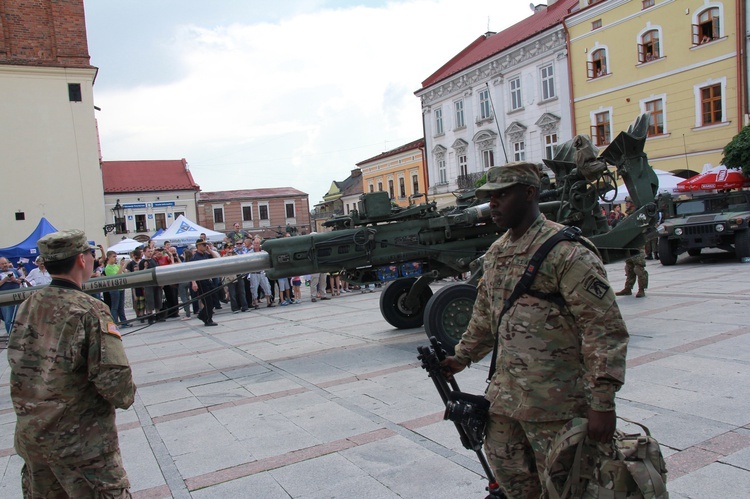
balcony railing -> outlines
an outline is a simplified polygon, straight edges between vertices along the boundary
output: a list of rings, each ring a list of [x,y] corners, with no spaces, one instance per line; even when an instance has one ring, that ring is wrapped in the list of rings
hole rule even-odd
[[[457,185],[458,189],[474,189],[476,181],[480,179],[485,173],[470,173],[465,175],[459,175],[457,178]]]

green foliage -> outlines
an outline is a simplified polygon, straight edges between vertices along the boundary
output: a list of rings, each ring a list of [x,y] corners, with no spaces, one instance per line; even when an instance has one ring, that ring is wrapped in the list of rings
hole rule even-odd
[[[722,163],[729,168],[742,168],[744,175],[750,175],[750,126],[746,126],[724,147]]]
[[[476,189],[484,185],[487,181],[487,177],[486,172],[482,177],[477,180],[474,185]]]

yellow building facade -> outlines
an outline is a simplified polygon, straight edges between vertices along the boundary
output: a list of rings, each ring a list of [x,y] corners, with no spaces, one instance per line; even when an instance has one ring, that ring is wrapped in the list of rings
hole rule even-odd
[[[626,129],[639,114],[649,113],[651,120],[645,151],[653,167],[678,174],[697,173],[721,163],[723,147],[740,131],[745,119],[744,93],[746,69],[738,54],[738,44],[744,41],[736,35],[744,32],[744,21],[738,18],[737,5],[732,1],[690,0],[611,0],[596,3],[582,0],[579,11],[567,17],[565,23],[568,31],[575,133],[590,135],[594,143],[602,149],[621,131]]]
[[[426,175],[426,166],[424,154],[425,139],[419,139],[356,164],[362,171],[363,189],[365,193],[384,191],[389,192],[390,199],[400,206],[405,207],[413,202],[418,203],[426,201],[424,197],[415,198],[415,195],[425,194],[427,190]]]

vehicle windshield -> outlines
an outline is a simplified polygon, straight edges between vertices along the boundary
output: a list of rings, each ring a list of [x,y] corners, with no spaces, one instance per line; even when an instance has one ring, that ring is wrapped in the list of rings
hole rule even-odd
[[[686,215],[700,213],[717,213],[728,210],[734,211],[741,210],[750,209],[746,197],[744,193],[735,193],[717,197],[687,200],[676,203],[675,212],[678,215]]]

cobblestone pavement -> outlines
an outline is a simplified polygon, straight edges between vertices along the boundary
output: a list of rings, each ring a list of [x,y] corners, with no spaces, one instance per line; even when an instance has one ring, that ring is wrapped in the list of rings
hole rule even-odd
[[[417,346],[428,344],[423,329],[395,330],[379,315],[379,290],[374,293],[345,293],[328,301],[310,302],[308,293],[301,304],[231,314],[226,305],[215,317],[220,327],[206,328],[197,320],[171,320],[148,327],[128,329],[124,340],[139,389],[134,407],[117,413],[122,453],[135,498],[324,498],[483,498],[485,482],[475,455],[463,449],[452,424],[442,421],[443,405],[417,359]],[[746,498],[750,489],[750,323],[750,265],[737,263],[727,254],[715,253],[700,257],[682,257],[676,266],[668,267],[649,261],[650,285],[646,299],[617,298],[631,333],[626,384],[618,395],[618,414],[645,423],[663,446],[669,469],[668,488],[672,498]],[[9,396],[9,370],[4,354],[0,369],[0,498],[21,498],[19,474],[22,462],[13,449],[14,415]],[[483,392],[488,359],[457,376],[463,391]],[[619,290],[624,280],[622,263],[607,266],[612,286]]]

